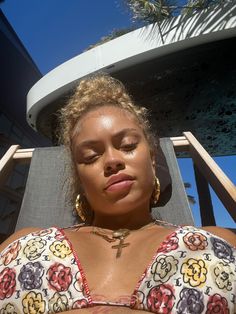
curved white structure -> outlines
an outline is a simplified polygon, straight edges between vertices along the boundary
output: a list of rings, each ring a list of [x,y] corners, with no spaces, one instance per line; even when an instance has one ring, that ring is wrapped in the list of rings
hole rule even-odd
[[[161,25],[162,37],[156,24],[141,28],[92,49],[73,58],[54,69],[37,82],[30,90],[27,97],[27,122],[37,131],[38,120],[40,112],[65,94],[82,78],[92,73],[99,71],[113,73],[134,65],[138,65],[148,60],[156,59],[168,54],[206,43],[212,42],[232,37],[236,37],[236,5],[235,1],[230,1],[223,6],[219,6],[214,9],[209,9],[194,15],[190,18],[179,16],[168,21],[164,21]],[[44,118],[41,115],[40,119]]]

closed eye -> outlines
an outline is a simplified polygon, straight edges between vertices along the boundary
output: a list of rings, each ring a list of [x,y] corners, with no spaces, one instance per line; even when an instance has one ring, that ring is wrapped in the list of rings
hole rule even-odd
[[[91,155],[84,157],[84,163],[86,164],[90,164],[96,161],[99,156],[98,154],[94,154],[92,155]]]
[[[125,151],[126,152],[132,152],[135,148],[136,150],[137,144],[138,143],[130,143],[128,144],[124,144],[121,146],[121,150]]]

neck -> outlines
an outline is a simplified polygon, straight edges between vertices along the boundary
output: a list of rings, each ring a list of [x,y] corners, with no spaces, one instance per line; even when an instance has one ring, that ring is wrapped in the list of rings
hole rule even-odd
[[[98,227],[106,229],[114,230],[123,229],[135,230],[141,228],[146,225],[153,221],[153,219],[150,214],[149,212],[148,214],[141,217],[138,213],[135,217],[123,216],[101,216],[95,215],[92,225]]]

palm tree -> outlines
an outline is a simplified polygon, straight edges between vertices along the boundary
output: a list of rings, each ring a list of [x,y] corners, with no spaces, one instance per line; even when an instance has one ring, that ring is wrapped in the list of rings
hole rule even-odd
[[[186,15],[190,15],[203,9],[205,9],[213,5],[219,5],[231,0],[169,0],[124,0],[126,4],[132,13],[134,21],[140,21],[148,23],[159,23],[166,19],[167,19],[180,14]]]
[[[213,5],[220,5],[226,2],[228,0],[188,0],[186,5],[183,7],[182,14],[188,15],[192,15],[194,13],[207,8]]]
[[[175,9],[177,0],[125,0],[126,4],[132,13],[133,15],[133,20],[136,21],[143,21],[149,23],[161,22],[162,21],[167,18],[169,18],[173,16],[173,10]]]
[[[199,10],[204,9],[212,5],[221,4],[230,0],[122,0],[123,2],[128,8],[132,13],[132,18],[134,22],[141,22],[147,24],[153,23],[157,23],[160,35],[163,40],[160,24],[163,20],[182,14],[190,15]],[[98,42],[89,46],[85,51],[95,47],[111,40],[131,31],[135,30],[135,27],[129,27],[131,28],[115,29],[108,35],[102,37]],[[183,5],[183,1],[187,2]],[[0,2],[3,1],[5,0],[0,0]]]
[[[138,21],[144,22],[145,24],[156,23],[161,37],[162,42],[164,43],[163,36],[161,28],[161,22],[174,16],[181,15],[179,14],[190,16],[194,13],[207,8],[213,5],[219,5],[232,0],[123,0],[126,5],[132,13],[133,17],[133,21],[137,22]]]

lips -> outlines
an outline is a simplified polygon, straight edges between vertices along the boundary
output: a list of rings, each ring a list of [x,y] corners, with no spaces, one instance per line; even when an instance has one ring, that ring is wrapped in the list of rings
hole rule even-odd
[[[134,177],[133,177],[129,175],[123,174],[119,174],[117,175],[113,175],[107,182],[105,188],[105,190],[110,190],[116,186],[119,187],[124,187],[128,185],[134,181]]]

